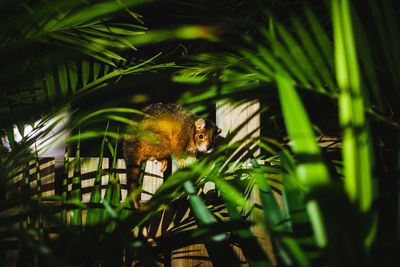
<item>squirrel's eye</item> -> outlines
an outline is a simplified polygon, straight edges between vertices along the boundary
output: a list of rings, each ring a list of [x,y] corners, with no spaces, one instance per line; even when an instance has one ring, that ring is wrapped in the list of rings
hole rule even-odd
[[[204,139],[204,135],[202,134],[200,134],[199,137],[199,139],[203,140]]]

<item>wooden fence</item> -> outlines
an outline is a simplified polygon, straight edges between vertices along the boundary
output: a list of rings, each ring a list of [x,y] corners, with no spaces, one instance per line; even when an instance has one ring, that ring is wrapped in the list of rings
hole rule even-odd
[[[259,113],[260,106],[259,102],[248,102],[238,105],[227,104],[220,102],[217,108],[216,119],[217,124],[222,130],[222,136],[233,130],[244,122],[249,118],[252,117],[239,132],[233,141],[237,140],[251,133],[253,138],[260,137],[260,117]],[[62,190],[62,185],[55,180],[56,173],[54,158],[40,158],[39,161],[31,161],[29,165],[29,187],[32,197],[36,197],[39,190],[43,196],[58,195]],[[171,266],[213,266],[210,261],[204,244],[195,244],[176,250],[171,253]],[[95,181],[95,177],[99,158],[81,158],[81,186],[82,202],[87,204],[90,200],[90,195]],[[163,173],[159,172],[160,166],[150,160],[147,164],[143,181],[143,189],[140,200],[145,201],[149,200],[154,192],[159,188],[163,181]],[[11,236],[7,236],[2,239],[2,245],[5,249],[5,257],[7,266],[14,266],[17,254],[17,248],[18,246],[16,238]],[[20,221],[20,203],[12,203],[15,205],[9,206],[0,205],[0,210],[1,216],[7,218],[11,224],[19,225]],[[254,227],[253,230],[258,238],[260,243],[273,263],[276,263],[272,248],[271,242],[267,233],[261,228]],[[124,200],[127,194],[126,179],[126,169],[124,159],[118,159],[117,164],[117,170],[120,179],[121,193],[122,200]],[[108,172],[111,163],[108,158],[103,158],[103,175],[101,179],[101,192],[103,198],[109,178]],[[9,204],[21,188],[20,186],[16,186],[5,194]],[[68,176],[67,191],[69,195],[72,189],[73,163],[68,170]],[[20,184],[23,178],[28,176],[21,171],[15,174],[13,181],[15,185]],[[154,224],[150,231],[155,236],[162,235],[161,223],[158,225]],[[45,205],[52,206],[56,206],[60,204],[58,200],[43,200]],[[245,260],[239,247],[235,250],[244,264]],[[252,198],[255,203],[259,203],[258,194],[253,192]],[[210,190],[214,188],[213,184],[208,183],[205,191]],[[82,215],[82,222],[85,223],[86,218],[86,214],[83,210]],[[40,182],[37,178],[38,173],[40,174]],[[279,203],[280,196],[276,195]],[[256,151],[256,154],[261,152]]]

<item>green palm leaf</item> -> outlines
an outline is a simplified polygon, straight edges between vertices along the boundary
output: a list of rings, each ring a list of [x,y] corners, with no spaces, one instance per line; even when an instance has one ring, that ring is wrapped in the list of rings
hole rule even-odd
[[[365,116],[365,110],[357,57],[350,8],[348,1],[332,1],[332,15],[334,30],[336,71],[337,82],[341,91],[339,98],[339,107],[340,123],[344,130],[343,145],[343,157],[345,180],[345,187],[351,200],[356,203],[363,212],[370,210],[372,202],[371,157],[370,136]]]

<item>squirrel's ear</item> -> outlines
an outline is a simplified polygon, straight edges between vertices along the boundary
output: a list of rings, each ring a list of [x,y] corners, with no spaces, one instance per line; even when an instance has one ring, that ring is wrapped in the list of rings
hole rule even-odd
[[[217,134],[219,134],[223,131],[222,130],[221,128],[217,128]]]
[[[206,123],[204,119],[198,119],[195,123],[196,130],[199,130],[204,128],[206,124]]]

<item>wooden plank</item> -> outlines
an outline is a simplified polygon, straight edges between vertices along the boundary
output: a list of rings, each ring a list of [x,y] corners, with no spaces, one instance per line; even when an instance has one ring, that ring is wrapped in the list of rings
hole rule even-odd
[[[41,184],[42,196],[54,195],[55,191],[54,183],[55,175],[55,162],[54,158],[48,157],[43,158],[39,158],[39,165]],[[36,172],[37,174],[36,165],[36,159],[30,160],[29,165],[29,181],[31,194],[35,197],[37,193],[37,181]],[[19,190],[17,184],[22,180],[23,176],[24,170],[20,169],[22,170],[17,170],[13,177],[10,179],[10,183],[11,189],[6,192],[6,199],[8,200],[13,198],[15,193]]]
[[[15,175],[11,178],[10,183],[11,190],[6,192],[6,200],[3,204],[8,203],[10,205],[1,210],[0,213],[1,217],[9,221],[8,223],[14,227],[18,227],[20,223],[19,216],[21,213],[20,204],[20,197],[15,195],[16,192],[21,189],[19,185],[23,177],[24,170],[22,169],[16,171]],[[41,195],[45,196],[55,195],[55,188],[54,184],[55,180],[55,162],[54,158],[48,157],[39,157],[39,167]],[[18,245],[18,239],[14,236],[9,236],[1,239],[2,246],[5,246],[3,251],[4,259],[4,266],[17,266],[17,261],[19,252]],[[38,185],[37,178],[37,174],[36,159],[29,161],[29,178],[30,194],[33,199],[37,199],[38,195],[37,186]],[[33,226],[38,228],[38,221],[34,221]],[[16,199],[19,202],[13,203]],[[23,224],[25,228],[27,226]]]
[[[171,252],[171,262],[170,260],[171,267],[176,267],[197,266],[205,266],[203,267],[213,266],[210,259],[206,248],[204,244],[191,244],[193,245],[186,246],[175,250]],[[215,185],[209,184],[207,186],[207,191],[215,189]],[[178,171],[177,165],[172,164],[172,173]],[[190,207],[186,213],[182,220],[186,219],[189,215],[190,211]],[[188,164],[193,163],[191,159],[184,163]]]
[[[162,185],[164,177],[163,173],[160,171],[161,163],[162,162],[156,162],[148,160],[146,164],[145,173],[144,173],[142,190],[141,197],[141,202],[144,203],[148,201],[153,195],[160,186]]]
[[[126,167],[125,160],[123,159],[117,159],[117,163],[118,175],[120,180],[121,190],[121,201],[125,201],[127,194],[127,180]]]
[[[231,141],[233,143],[240,141],[240,146],[231,155],[228,161],[234,161],[230,168],[233,170],[237,165],[242,162],[244,157],[248,156],[248,150],[243,153],[242,149],[249,145],[249,142],[254,141],[250,146],[250,150],[254,148],[258,145],[254,142],[260,135],[260,116],[259,112],[260,108],[260,104],[258,101],[242,102],[233,104],[225,101],[220,101],[217,104],[216,120],[217,124],[222,130],[221,137],[227,137],[228,132],[232,133],[237,130],[238,131]],[[255,157],[259,156],[261,150],[257,149],[252,156]],[[243,165],[244,167],[249,166],[251,167],[250,160],[247,160]]]
[[[82,203],[90,203],[91,195],[94,186],[97,169],[100,158],[91,157],[87,158],[80,158],[81,178],[81,194],[82,192],[81,199]],[[101,178],[101,188],[105,188],[108,182],[109,175],[106,171],[109,166],[109,158],[103,158],[102,164],[103,174]],[[82,222],[84,226],[86,223],[87,214],[88,210],[86,209],[82,209]]]
[[[221,101],[217,103],[216,122],[217,124],[222,130],[221,136],[226,137],[228,133],[234,131],[243,124],[244,124],[230,142],[233,143],[247,137],[257,139],[260,135],[260,101],[252,101],[236,103],[229,103],[225,101]],[[273,265],[277,264],[269,234],[262,228],[256,225],[251,229],[257,237],[260,245],[264,250],[270,259]],[[257,188],[255,188],[251,195],[251,200],[255,203],[261,205]],[[245,260],[242,252],[239,247],[234,247],[235,251],[239,256],[239,260]],[[248,162],[242,166],[245,168],[250,168],[251,166],[250,162]],[[256,150],[253,156],[256,157],[260,155],[260,150]],[[238,149],[238,150],[249,143],[245,140]],[[281,196],[274,194],[281,204]],[[244,154],[236,161],[238,162],[246,155]]]
[[[204,244],[193,244],[177,250],[173,251],[171,257],[171,266],[174,267],[200,266],[205,267],[213,267],[212,262],[211,262],[206,248]]]
[[[81,203],[89,203],[95,180],[99,158],[95,157],[81,157],[80,160],[80,164],[81,180],[80,184],[81,192]],[[109,164],[109,158],[103,158],[102,166],[103,172],[101,179],[101,192],[102,198],[104,197],[109,178],[109,172],[108,174]],[[74,156],[69,158],[68,174],[67,191],[70,192],[72,191],[72,181],[74,174]],[[82,223],[85,224],[86,223],[87,211],[86,209],[82,209]],[[67,211],[67,222],[69,225],[70,219],[70,213],[71,212]]]
[[[232,142],[238,141],[252,132],[251,137],[256,138],[260,136],[260,115],[258,112],[260,108],[260,104],[258,101],[254,101],[235,104],[232,104],[225,101],[221,101],[217,103],[216,120],[216,124],[222,129],[221,136],[226,137],[228,133],[235,130],[251,116],[255,114],[250,121],[246,123],[244,127],[241,128],[237,135],[233,138]]]
[[[82,199],[82,203],[89,203],[90,201],[91,193],[93,189],[96,175],[99,158],[91,157],[89,158],[81,158],[81,177]],[[109,174],[106,172],[108,168],[109,164],[109,158],[103,158],[102,167],[104,175],[103,174],[101,179],[102,181],[101,185],[105,188],[108,182]]]

